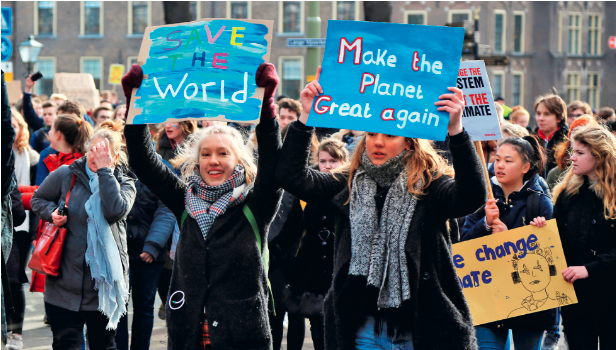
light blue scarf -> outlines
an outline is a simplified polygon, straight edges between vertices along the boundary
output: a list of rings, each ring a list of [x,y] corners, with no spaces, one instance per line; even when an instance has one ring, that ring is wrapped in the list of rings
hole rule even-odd
[[[121,316],[127,312],[126,306],[129,294],[124,277],[119,251],[108,223],[104,216],[99,190],[99,184],[98,175],[90,170],[86,164],[86,169],[89,179],[89,184],[92,194],[85,204],[85,209],[88,216],[87,223],[87,248],[85,256],[86,262],[90,268],[92,277],[95,281],[95,288],[98,292],[99,305],[98,310],[109,319],[107,330],[116,329]]]

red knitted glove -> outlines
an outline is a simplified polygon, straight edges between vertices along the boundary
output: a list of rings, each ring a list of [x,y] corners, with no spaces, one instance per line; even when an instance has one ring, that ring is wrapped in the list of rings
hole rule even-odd
[[[258,87],[265,88],[260,118],[265,119],[267,118],[272,119],[276,118],[276,105],[274,99],[274,95],[279,83],[279,78],[274,65],[270,63],[264,63],[259,66],[257,71],[255,80]]]
[[[122,88],[124,92],[126,99],[127,110],[126,114],[128,115],[128,110],[130,107],[130,102],[133,88],[140,88],[143,78],[143,72],[141,66],[137,65],[138,64],[133,64],[131,68],[127,74],[123,76],[121,81],[122,83]]]

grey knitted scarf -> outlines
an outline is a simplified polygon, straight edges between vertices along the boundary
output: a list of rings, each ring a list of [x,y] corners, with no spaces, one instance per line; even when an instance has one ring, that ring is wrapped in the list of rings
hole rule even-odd
[[[352,247],[352,255],[350,264],[349,275],[366,276],[368,285],[373,286],[379,289],[379,295],[377,305],[379,309],[388,308],[399,308],[404,300],[409,300],[411,296],[405,246],[411,221],[413,216],[417,201],[416,197],[410,194],[407,188],[407,176],[402,160],[407,151],[405,151],[380,166],[374,165],[369,159],[365,151],[362,157],[362,163],[353,178],[350,205],[350,212]],[[379,222],[375,199],[377,184],[383,187],[390,187],[382,211]],[[417,189],[422,184],[418,183],[415,185]]]

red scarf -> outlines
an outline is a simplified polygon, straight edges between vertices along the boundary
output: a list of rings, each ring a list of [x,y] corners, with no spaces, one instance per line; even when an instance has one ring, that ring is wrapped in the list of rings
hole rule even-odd
[[[79,152],[71,153],[63,153],[59,152],[58,154],[52,154],[45,158],[43,161],[46,166],[50,172],[50,173],[54,171],[63,165],[69,165],[79,158],[83,157],[84,154]]]
[[[561,127],[560,127],[553,132],[553,133],[546,137],[544,133],[543,133],[541,129],[539,129],[537,133],[540,138],[546,142],[549,142],[558,130],[560,130]]]

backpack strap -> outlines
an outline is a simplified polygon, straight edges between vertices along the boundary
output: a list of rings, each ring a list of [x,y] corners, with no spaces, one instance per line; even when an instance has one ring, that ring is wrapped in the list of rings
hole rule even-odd
[[[527,196],[527,204],[526,209],[527,221],[529,224],[532,220],[541,215],[540,208],[540,203],[542,195],[543,194],[537,193],[539,192],[534,192]]]
[[[181,226],[182,228],[184,222],[188,215],[187,211],[185,209],[181,217],[180,224],[179,228],[181,229]]]

